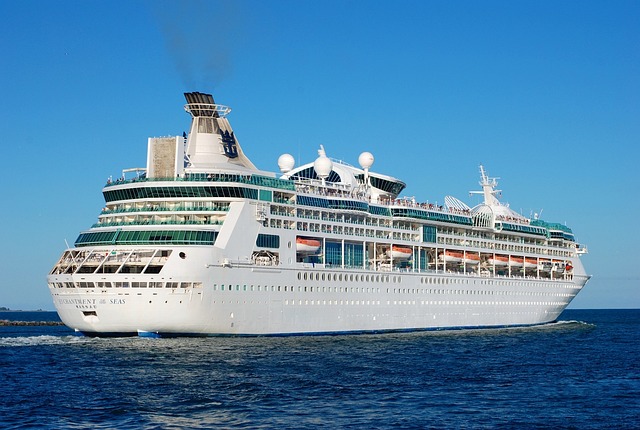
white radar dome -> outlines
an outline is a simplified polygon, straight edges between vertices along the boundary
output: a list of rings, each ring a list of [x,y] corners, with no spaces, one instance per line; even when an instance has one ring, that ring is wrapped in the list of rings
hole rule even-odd
[[[326,179],[330,174],[332,170],[333,164],[331,160],[327,157],[322,156],[317,158],[314,162],[314,169],[318,177],[322,179]]]
[[[369,152],[364,152],[359,155],[358,161],[362,169],[368,169],[373,165],[374,161],[374,156]]]
[[[282,173],[286,173],[290,171],[294,168],[295,164],[295,161],[293,156],[285,153],[281,155],[278,159],[278,165]]]

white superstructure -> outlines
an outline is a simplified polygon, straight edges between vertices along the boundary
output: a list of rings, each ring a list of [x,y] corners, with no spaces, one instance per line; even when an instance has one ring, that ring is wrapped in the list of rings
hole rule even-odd
[[[291,154],[278,157],[279,175],[258,170],[242,150],[227,118],[230,108],[216,104],[210,94],[185,93],[192,121],[189,137],[149,138],[146,168],[126,169],[118,181],[109,181],[103,189],[106,204],[96,224],[81,233],[72,248],[65,250],[47,278],[57,313],[66,325],[87,335],[254,335],[385,331],[532,325],[554,321],[589,279],[578,257],[587,250],[577,244],[569,227],[522,216],[499,202],[496,179],[489,178],[481,165],[481,183],[484,202],[473,208],[448,195],[443,207],[398,197],[406,185],[400,180],[371,171],[375,157],[366,151],[359,156],[360,168],[329,159],[321,146],[317,160],[296,168]]]

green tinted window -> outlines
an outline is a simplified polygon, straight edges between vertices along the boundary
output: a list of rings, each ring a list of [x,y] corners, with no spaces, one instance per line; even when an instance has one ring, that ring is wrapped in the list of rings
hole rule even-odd
[[[185,245],[213,245],[218,233],[211,231],[185,231],[181,230],[173,231],[119,231],[109,232],[90,232],[80,234],[75,243],[75,247],[105,245],[149,245],[162,244]]]
[[[271,248],[280,248],[280,237],[276,235],[262,234],[258,234],[256,242],[256,247]]]

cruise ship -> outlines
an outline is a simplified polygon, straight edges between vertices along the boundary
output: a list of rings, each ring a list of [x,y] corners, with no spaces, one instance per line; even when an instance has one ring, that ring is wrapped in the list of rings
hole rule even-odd
[[[374,155],[362,151],[355,166],[329,157],[321,145],[315,160],[297,167],[293,156],[285,153],[277,158],[279,173],[259,170],[244,152],[228,120],[231,108],[217,104],[209,93],[186,92],[185,110],[191,117],[190,132],[181,136],[148,138],[146,167],[126,168],[118,179],[109,179],[102,190],[105,202],[96,223],[80,233],[73,246],[66,249],[48,275],[48,285],[59,316],[68,327],[88,336],[183,336],[325,334],[528,326],[554,322],[589,279],[579,257],[587,252],[566,225],[523,216],[501,202],[496,180],[480,165],[480,204],[471,207],[455,197],[445,196],[442,206],[400,196],[406,185],[402,180],[373,171]]]

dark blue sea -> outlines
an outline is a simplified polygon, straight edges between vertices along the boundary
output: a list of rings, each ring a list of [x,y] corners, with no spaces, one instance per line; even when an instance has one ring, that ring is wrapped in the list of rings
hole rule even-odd
[[[64,326],[0,327],[0,428],[112,429],[261,428],[357,428],[361,429],[482,428],[625,429],[640,428],[640,310],[568,310],[553,324],[534,328],[337,336],[187,338],[163,339],[135,338],[89,338],[76,336]],[[0,312],[0,319],[36,321],[58,319],[55,313]]]

